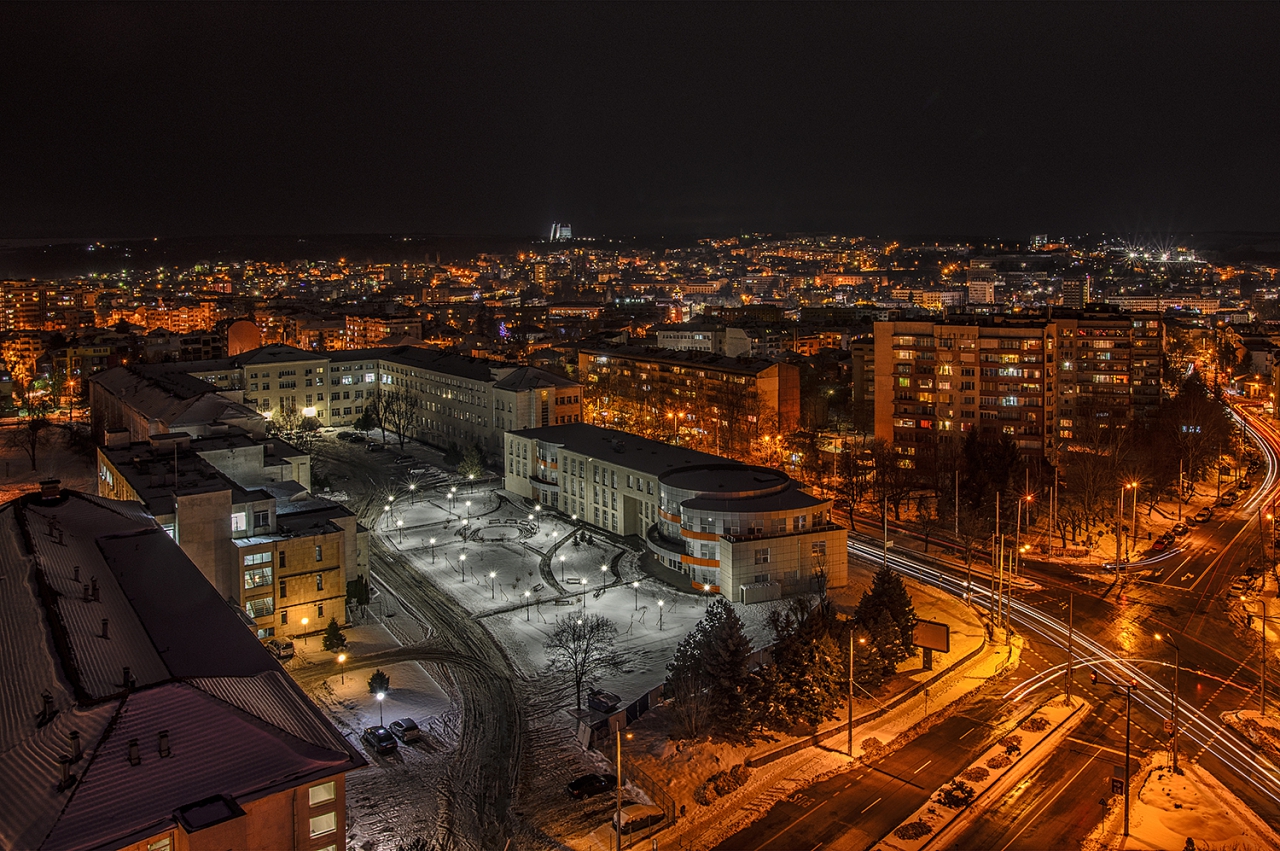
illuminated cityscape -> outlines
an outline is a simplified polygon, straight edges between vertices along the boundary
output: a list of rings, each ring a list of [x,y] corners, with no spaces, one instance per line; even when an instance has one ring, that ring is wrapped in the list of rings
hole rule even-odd
[[[6,6],[15,40],[6,112],[16,119],[0,172],[0,589],[5,653],[0,653],[0,849],[401,851],[668,848],[726,851],[1280,847],[1280,555],[1280,263],[1270,90],[1257,87],[1280,17],[1275,7],[1110,7],[1111,21],[1084,7],[484,6],[44,6]],[[1126,86],[1143,88],[1148,109],[1115,103]],[[1234,120],[1201,120],[1185,104],[1210,104]]]

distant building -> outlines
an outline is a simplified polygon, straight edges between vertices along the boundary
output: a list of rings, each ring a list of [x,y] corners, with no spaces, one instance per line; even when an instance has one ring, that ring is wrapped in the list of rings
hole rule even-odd
[[[41,491],[0,506],[0,578],[6,591],[0,599],[6,648],[0,656],[0,715],[7,719],[0,737],[0,847],[20,849],[100,849],[104,851],[333,849],[345,844],[345,774],[367,763],[261,646],[180,549],[141,506],[58,489],[51,481]]]
[[[550,242],[568,241],[572,238],[572,229],[570,224],[564,223],[553,223],[550,234]]]
[[[216,434],[228,427],[243,429],[246,433],[259,437],[265,436],[266,420],[255,408],[244,404],[240,390],[222,390],[210,383],[179,371],[187,365],[135,365],[116,367],[94,375],[88,381],[92,428],[97,442],[104,442],[107,431],[124,429],[132,442],[145,442],[155,435],[182,432],[194,437]]]
[[[1091,280],[1089,275],[1081,272],[1075,272],[1064,276],[1062,283],[1062,306],[1071,309],[1084,309],[1091,301]]]
[[[673,582],[687,582],[690,590],[718,593],[736,601],[755,602],[818,589],[821,582],[833,587],[847,585],[847,531],[832,520],[832,501],[811,495],[782,471],[750,465],[584,423],[509,432],[505,441],[505,489],[576,517],[585,525],[621,535],[635,535],[644,538],[651,567]]]
[[[995,270],[988,268],[970,268],[967,273],[966,282],[968,293],[968,303],[973,304],[995,304],[995,288],[997,281],[997,276]]]

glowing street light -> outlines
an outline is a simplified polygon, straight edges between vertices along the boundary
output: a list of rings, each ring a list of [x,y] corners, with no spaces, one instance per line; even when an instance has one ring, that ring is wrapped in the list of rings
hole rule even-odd
[[[491,580],[491,599],[496,599],[496,571],[490,571],[489,576]]]
[[[411,482],[409,485],[409,488],[411,492],[411,505],[416,505],[416,483]]]
[[[602,575],[602,586],[607,582],[606,577],[608,570],[608,564],[602,564],[600,568]]]
[[[403,529],[404,521],[401,519],[397,519],[396,523],[399,533],[399,543],[403,544]]]
[[[1156,633],[1154,637],[1158,640],[1169,644],[1174,648],[1175,659],[1172,698],[1172,715],[1171,719],[1172,729],[1172,769],[1175,774],[1180,773],[1178,765],[1178,710],[1179,706],[1178,683],[1178,676],[1180,668],[1180,649],[1171,635]]]
[[[658,600],[659,614],[659,622],[658,626],[661,631],[663,628],[663,615],[665,600]]]
[[[383,707],[383,702],[385,697],[385,693],[381,691],[376,693],[376,698],[378,702],[380,721],[380,726],[384,726]]]
[[[306,630],[309,623],[309,618],[303,617],[300,622],[303,629],[304,645],[308,644],[307,643],[307,634]]]
[[[432,536],[429,540],[430,547],[431,545],[432,562],[434,565],[436,558],[436,538]]]
[[[562,573],[562,585],[565,580],[565,562],[566,558],[563,554],[559,556],[559,560],[561,565]]]
[[[638,595],[639,581],[633,581],[632,584],[635,600],[635,610],[638,611]]]
[[[526,620],[529,621],[530,620],[529,611],[529,601],[531,592],[527,590],[524,593],[525,600],[526,616]]]
[[[344,653],[339,653],[336,658],[336,659],[340,666],[341,676],[341,681],[344,686],[345,683],[345,662],[348,656]]]

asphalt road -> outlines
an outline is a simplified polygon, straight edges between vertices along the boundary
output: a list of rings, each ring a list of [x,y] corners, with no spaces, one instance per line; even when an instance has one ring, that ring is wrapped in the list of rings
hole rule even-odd
[[[715,846],[720,851],[806,851],[836,844],[848,851],[869,847],[906,820],[934,791],[970,765],[975,755],[986,749],[1001,734],[991,722],[1003,707],[999,700],[987,700],[963,715],[952,716],[890,755],[870,765],[853,768],[796,793],[775,805],[764,817]]]

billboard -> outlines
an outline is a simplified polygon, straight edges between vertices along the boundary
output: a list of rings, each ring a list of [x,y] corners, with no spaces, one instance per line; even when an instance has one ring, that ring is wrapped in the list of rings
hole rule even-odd
[[[925,620],[918,620],[915,626],[913,639],[915,646],[939,652],[950,652],[949,625],[945,623]]]

